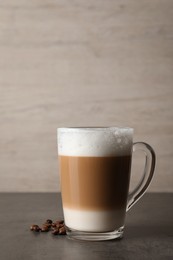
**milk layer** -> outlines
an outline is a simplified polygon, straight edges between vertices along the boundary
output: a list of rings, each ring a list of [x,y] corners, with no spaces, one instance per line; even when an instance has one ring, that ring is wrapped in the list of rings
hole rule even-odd
[[[124,225],[125,215],[125,210],[119,210],[101,211],[81,210],[77,210],[68,208],[64,208],[64,217],[66,226],[72,229],[79,230],[77,231],[96,232],[106,232],[113,231],[123,226]]]

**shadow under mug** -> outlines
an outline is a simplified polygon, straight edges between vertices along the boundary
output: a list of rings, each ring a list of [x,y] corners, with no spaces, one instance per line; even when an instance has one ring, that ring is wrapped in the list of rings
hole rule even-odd
[[[151,182],[154,173],[155,165],[155,153],[153,149],[149,144],[142,142],[133,143],[133,128],[125,127],[82,127],[78,128],[72,127],[66,128],[57,128],[59,170],[61,187],[63,211],[65,223],[68,237],[81,240],[99,241],[122,238],[124,229],[126,213],[143,195]],[[145,164],[142,176],[138,184],[133,191],[129,193],[132,155],[134,151],[139,151],[143,151],[145,158]]]

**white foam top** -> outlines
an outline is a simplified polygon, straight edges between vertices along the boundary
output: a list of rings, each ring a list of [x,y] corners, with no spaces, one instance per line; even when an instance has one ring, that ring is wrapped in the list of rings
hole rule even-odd
[[[127,155],[131,154],[132,150],[133,134],[133,128],[116,127],[86,128],[76,128],[71,127],[71,128],[57,128],[58,142],[58,155],[75,156],[95,156],[99,157],[106,156],[116,156]]]

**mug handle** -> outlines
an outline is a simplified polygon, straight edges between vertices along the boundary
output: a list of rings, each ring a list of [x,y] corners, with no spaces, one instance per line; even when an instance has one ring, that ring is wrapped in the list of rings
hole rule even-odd
[[[127,211],[143,196],[152,180],[154,172],[155,167],[156,157],[155,153],[153,149],[149,144],[142,142],[135,142],[133,145],[133,152],[141,150],[145,155],[145,164],[143,173],[141,178],[137,186],[137,187],[133,188],[135,189],[129,193],[127,201],[127,206],[126,211]]]

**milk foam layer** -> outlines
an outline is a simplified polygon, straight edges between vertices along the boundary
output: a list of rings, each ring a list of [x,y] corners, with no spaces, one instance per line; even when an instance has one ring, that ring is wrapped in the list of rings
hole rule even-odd
[[[104,211],[74,210],[75,209],[64,208],[64,213],[65,225],[70,228],[73,229],[80,231],[93,232],[104,232],[113,231],[123,226],[125,221],[125,210],[120,210]]]
[[[131,154],[133,138],[133,130],[134,129],[130,128],[106,127],[108,128],[58,128],[58,155],[73,156],[119,156],[127,155]]]

